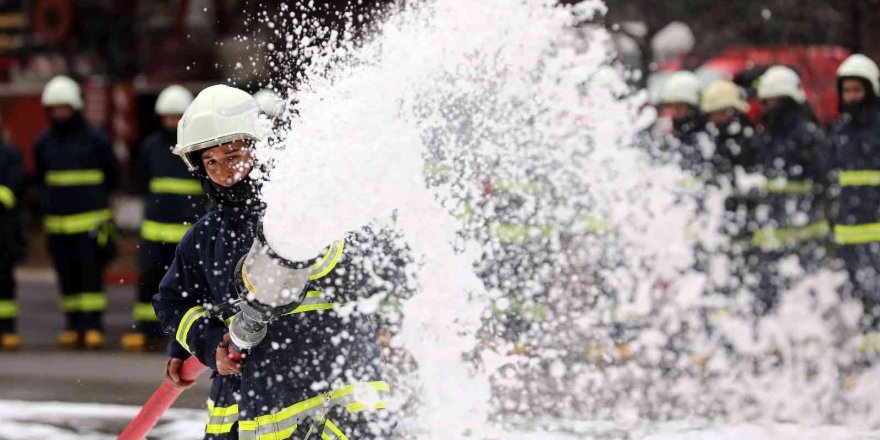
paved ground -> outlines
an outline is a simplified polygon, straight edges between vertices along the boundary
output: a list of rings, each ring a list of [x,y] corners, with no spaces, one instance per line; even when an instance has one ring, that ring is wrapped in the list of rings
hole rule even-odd
[[[132,354],[119,351],[119,337],[131,327],[131,308],[134,298],[134,287],[126,285],[115,285],[108,289],[109,310],[106,316],[108,349],[101,352],[62,352],[54,349],[54,341],[63,324],[58,305],[58,293],[51,270],[30,267],[17,272],[20,315],[19,328],[24,344],[24,350],[16,353],[0,352],[0,394],[4,400],[59,401],[127,404],[142,404],[160,383],[166,358],[164,354]],[[207,395],[208,378],[202,378],[198,385],[184,394],[175,406],[179,407],[202,408]]]

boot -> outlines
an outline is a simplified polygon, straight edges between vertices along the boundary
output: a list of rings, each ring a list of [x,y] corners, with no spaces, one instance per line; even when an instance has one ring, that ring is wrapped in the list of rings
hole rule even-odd
[[[20,350],[22,346],[22,342],[20,336],[15,333],[5,333],[0,336],[0,349],[7,351],[15,351]]]
[[[143,333],[139,332],[131,332],[123,335],[120,342],[121,346],[124,351],[133,352],[140,352],[146,349],[147,342],[147,338]]]
[[[57,348],[64,350],[69,350],[76,349],[80,343],[80,338],[79,334],[75,331],[71,330],[65,330],[58,335],[57,342]]]
[[[86,331],[84,335],[84,339],[83,343],[85,348],[91,350],[98,350],[104,348],[104,336],[102,332],[98,330],[92,329]]]

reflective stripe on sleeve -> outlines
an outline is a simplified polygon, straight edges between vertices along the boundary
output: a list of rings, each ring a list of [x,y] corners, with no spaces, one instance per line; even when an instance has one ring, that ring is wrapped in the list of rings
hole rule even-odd
[[[157,177],[151,179],[149,183],[149,192],[156,194],[194,195],[203,195],[204,193],[200,181],[195,179],[164,177]]]
[[[174,243],[179,243],[188,230],[193,226],[191,224],[171,223],[163,223],[150,220],[144,220],[141,227],[141,235],[144,240],[157,242]]]
[[[178,326],[175,336],[175,338],[182,347],[192,354],[192,351],[188,345],[187,340],[188,334],[191,328],[196,321],[204,317],[206,313],[204,306],[195,306],[188,310],[183,316]]]
[[[0,300],[0,319],[11,319],[16,317],[18,312],[17,305],[15,300]]]
[[[284,314],[284,316],[299,313],[311,311],[334,309],[334,304],[327,301],[322,292],[316,291],[308,291],[306,297],[300,305],[292,311]]]
[[[324,426],[324,429],[321,436],[322,440],[348,440],[348,438],[330,419],[326,419]]]
[[[46,215],[44,218],[44,227],[46,232],[50,234],[66,235],[84,233],[97,229],[103,223],[112,220],[112,212],[108,209],[99,210],[67,215]]]
[[[337,264],[343,252],[345,244],[344,240],[338,240],[332,244],[325,255],[320,262],[319,262],[311,269],[310,280],[313,281],[322,278],[331,272]]]
[[[752,238],[752,244],[763,249],[774,249],[779,247],[796,245],[803,242],[820,239],[828,236],[830,229],[827,222],[818,222],[802,227],[780,228],[774,228],[762,229],[755,232]]]
[[[840,172],[838,180],[839,180],[839,185],[848,187],[853,186],[880,186],[880,171],[874,170],[853,170],[851,171],[844,171]]]
[[[0,185],[0,203],[7,209],[13,209],[16,205],[16,198],[14,193],[9,187],[4,185]]]
[[[75,186],[98,185],[104,183],[105,176],[102,170],[98,169],[83,169],[79,170],[52,170],[47,172],[45,176],[45,184],[49,186],[63,187],[70,186]]]
[[[870,224],[852,225],[835,225],[834,230],[834,235],[835,243],[843,245],[856,244],[862,244],[880,241],[880,223],[868,223]]]
[[[159,321],[155,313],[152,303],[146,302],[139,302],[134,305],[133,316],[136,321],[146,322]]]

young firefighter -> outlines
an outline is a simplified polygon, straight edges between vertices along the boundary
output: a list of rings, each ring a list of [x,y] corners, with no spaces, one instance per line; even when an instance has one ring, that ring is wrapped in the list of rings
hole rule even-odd
[[[59,348],[68,349],[80,346],[92,349],[103,348],[104,340],[102,318],[107,304],[103,286],[103,270],[114,254],[112,214],[109,203],[110,195],[117,185],[118,164],[109,139],[106,134],[86,122],[81,111],[83,105],[78,84],[69,77],[58,76],[48,82],[42,94],[42,103],[49,115],[52,124],[36,141],[34,151],[37,182],[43,185],[44,228],[47,235],[48,246],[60,281],[62,310],[66,317],[66,327],[57,340]]]
[[[182,86],[173,85],[164,89],[159,95],[155,105],[155,112],[160,119],[161,127],[145,139],[141,147],[138,159],[137,175],[141,187],[147,190],[144,209],[144,221],[141,227],[141,240],[138,262],[139,268],[138,297],[133,309],[133,316],[136,322],[136,331],[123,335],[121,342],[122,348],[129,351],[140,351],[146,349],[155,349],[162,332],[151,303],[152,296],[158,291],[159,284],[172,261],[177,244],[189,228],[204,214],[206,202],[200,181],[194,178],[172,151],[176,141],[177,124],[193,98],[192,94]]]
[[[154,299],[154,308],[166,331],[174,334],[179,344],[218,374],[212,387],[206,438],[276,439],[297,438],[388,438],[388,426],[382,398],[390,389],[382,379],[381,359],[372,322],[359,314],[338,315],[335,308],[358,293],[364,276],[355,263],[363,240],[354,233],[332,244],[320,257],[300,265],[311,269],[305,289],[308,293],[303,304],[270,324],[264,340],[249,351],[241,364],[231,359],[228,346],[230,340],[226,321],[206,315],[238,297],[233,282],[238,261],[251,249],[263,209],[256,197],[255,181],[248,176],[254,165],[251,146],[262,137],[258,129],[258,105],[252,97],[238,89],[217,84],[202,91],[187,110],[178,126],[178,144],[175,151],[202,180],[206,193],[217,204],[185,234],[176,251],[175,258]],[[175,378],[181,358],[169,372]]]
[[[18,350],[21,346],[21,340],[16,331],[15,320],[17,316],[17,306],[15,298],[16,285],[13,273],[13,267],[24,255],[24,239],[21,221],[20,202],[24,173],[21,154],[17,148],[4,142],[0,142],[0,350]]]

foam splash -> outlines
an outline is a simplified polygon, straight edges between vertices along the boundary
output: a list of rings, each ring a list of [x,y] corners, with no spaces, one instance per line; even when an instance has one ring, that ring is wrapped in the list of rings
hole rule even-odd
[[[860,312],[834,298],[841,279],[836,273],[792,274],[792,290],[783,293],[778,311],[760,318],[752,316],[754,291],[721,294],[730,279],[730,264],[723,252],[728,240],[719,233],[729,187],[705,189],[673,163],[657,163],[638,144],[638,133],[653,122],[643,91],[618,99],[621,90],[590,81],[593,73],[612,59],[605,30],[588,29],[585,44],[571,26],[605,11],[601,1],[585,1],[574,7],[561,7],[549,0],[435,0],[391,14],[367,43],[356,44],[349,31],[325,31],[326,41],[317,45],[305,23],[291,24],[290,39],[312,58],[287,102],[299,112],[278,141],[259,150],[261,160],[275,167],[261,194],[268,207],[264,225],[267,239],[280,255],[299,260],[313,258],[331,241],[367,223],[392,218],[414,254],[418,293],[402,305],[403,322],[391,345],[405,349],[417,366],[409,382],[420,404],[406,407],[416,424],[411,431],[421,438],[499,437],[502,429],[576,431],[560,420],[587,420],[619,426],[627,433],[655,420],[799,421],[880,425],[877,409],[867,398],[876,387],[869,379],[847,392],[837,380],[852,362],[853,328]]]

